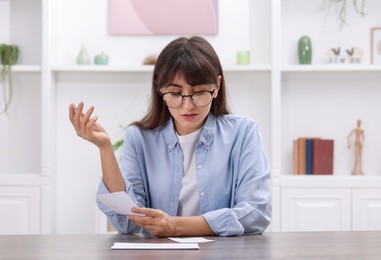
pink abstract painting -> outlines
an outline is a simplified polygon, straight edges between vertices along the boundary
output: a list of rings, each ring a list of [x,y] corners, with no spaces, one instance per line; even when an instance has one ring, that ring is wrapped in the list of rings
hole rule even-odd
[[[146,35],[159,34],[163,35],[176,34],[217,34],[218,15],[218,0],[109,0],[109,33],[112,35]]]

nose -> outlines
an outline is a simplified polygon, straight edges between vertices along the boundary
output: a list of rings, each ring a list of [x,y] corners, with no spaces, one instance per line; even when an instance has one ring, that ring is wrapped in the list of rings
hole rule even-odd
[[[185,96],[183,100],[183,102],[182,107],[188,110],[194,107],[194,104],[192,99],[191,96]]]

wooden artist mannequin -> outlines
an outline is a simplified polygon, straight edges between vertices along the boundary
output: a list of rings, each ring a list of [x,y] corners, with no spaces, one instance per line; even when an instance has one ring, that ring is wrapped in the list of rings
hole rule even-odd
[[[361,129],[361,120],[357,120],[357,128],[353,129],[350,133],[347,138],[348,142],[348,150],[351,146],[351,137],[354,133],[355,137],[354,148],[354,153],[355,157],[353,170],[352,171],[352,175],[362,175],[364,174],[362,170],[362,154],[365,134],[363,129]]]

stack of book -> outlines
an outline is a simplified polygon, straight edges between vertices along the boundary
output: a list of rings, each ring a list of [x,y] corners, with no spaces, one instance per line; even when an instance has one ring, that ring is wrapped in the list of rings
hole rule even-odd
[[[310,175],[313,174],[318,175],[322,174],[331,175],[333,174],[334,146],[334,140],[330,139],[322,139],[319,137],[301,137],[293,141],[293,162],[294,174],[298,175],[302,175],[306,174]]]

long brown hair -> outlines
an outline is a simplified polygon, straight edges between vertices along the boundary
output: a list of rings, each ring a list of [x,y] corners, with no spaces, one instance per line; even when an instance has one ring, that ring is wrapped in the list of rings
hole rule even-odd
[[[177,73],[181,73],[188,85],[214,84],[218,84],[218,76],[221,75],[220,87],[217,98],[213,99],[210,113],[216,116],[230,113],[227,103],[225,84],[222,68],[220,61],[213,47],[203,38],[198,36],[195,36],[190,38],[182,37],[176,39],[169,43],[162,51],[158,57],[155,66],[153,74],[150,105],[146,114],[142,120],[134,122],[131,124],[143,129],[154,129],[167,121],[171,115],[166,105],[165,105],[159,92],[160,88],[168,86],[174,79]]]

